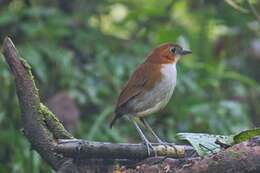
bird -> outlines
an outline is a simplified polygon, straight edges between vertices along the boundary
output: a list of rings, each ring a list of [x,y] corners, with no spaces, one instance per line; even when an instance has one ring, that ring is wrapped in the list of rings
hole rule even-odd
[[[110,127],[112,128],[116,121],[121,117],[125,116],[132,122],[147,148],[148,156],[150,153],[150,149],[154,149],[152,145],[146,137],[143,132],[141,128],[139,127],[138,122],[142,122],[143,124],[151,133],[160,144],[165,144],[156,134],[151,127],[144,118],[150,115],[159,111],[165,107],[169,101],[172,95],[176,85],[177,74],[176,65],[179,59],[183,56],[192,53],[192,51],[183,49],[180,45],[171,43],[164,43],[153,49],[142,64],[140,64],[128,80],[122,89],[117,100],[114,113],[114,117],[110,123]]]

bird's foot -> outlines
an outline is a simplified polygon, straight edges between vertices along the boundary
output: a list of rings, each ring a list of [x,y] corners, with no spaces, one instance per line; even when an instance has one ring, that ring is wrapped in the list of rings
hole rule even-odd
[[[146,146],[148,156],[149,158],[151,156],[151,152],[154,151],[154,155],[157,156],[157,154],[154,148],[150,142],[146,140],[144,142],[145,147]]]

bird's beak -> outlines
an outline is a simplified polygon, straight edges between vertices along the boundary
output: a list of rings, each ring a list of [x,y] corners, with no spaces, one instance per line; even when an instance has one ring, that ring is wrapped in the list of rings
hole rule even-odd
[[[183,50],[179,53],[183,56],[184,55],[191,54],[193,52],[190,50]]]

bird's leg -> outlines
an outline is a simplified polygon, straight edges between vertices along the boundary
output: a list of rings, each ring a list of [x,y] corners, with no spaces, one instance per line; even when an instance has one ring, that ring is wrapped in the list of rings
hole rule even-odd
[[[162,141],[156,134],[151,127],[146,121],[144,118],[140,118],[141,121],[144,125],[152,134],[156,139],[158,143],[163,144],[164,144],[166,143]]]
[[[156,134],[151,127],[144,118],[140,118],[141,121],[144,125],[153,135],[156,139],[158,143],[165,146],[165,147],[170,146],[174,148],[176,152],[177,150],[177,149],[173,144],[166,142],[162,141]]]
[[[136,121],[132,118],[131,119],[132,121],[135,126],[135,127],[137,130],[139,134],[147,148],[148,157],[149,155],[150,157],[151,152],[150,149],[154,150],[152,145],[145,136],[141,129],[138,125]]]

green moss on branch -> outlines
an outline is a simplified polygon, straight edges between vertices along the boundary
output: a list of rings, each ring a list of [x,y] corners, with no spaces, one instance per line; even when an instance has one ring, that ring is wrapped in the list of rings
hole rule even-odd
[[[37,87],[36,86],[33,74],[32,73],[32,68],[28,62],[23,58],[19,57],[21,58],[19,58],[22,64],[25,68],[25,70],[26,70],[28,74],[29,80],[31,80],[33,85],[33,89],[35,93],[34,93],[38,98],[39,96],[39,91]]]
[[[38,106],[37,110],[39,114],[38,118],[42,124],[42,122],[43,122],[47,123],[42,125],[47,125],[47,129],[51,132],[52,132],[54,137],[57,139],[61,138],[64,139],[69,139],[74,137],[69,133],[66,130],[62,124],[54,114],[42,103],[41,102]],[[28,74],[29,80],[31,80],[33,84],[34,95],[35,94],[38,98],[39,94],[39,93],[35,83],[34,77],[31,70],[32,69],[28,62],[25,59],[21,58],[20,59]]]
[[[53,134],[56,139],[72,139],[73,137],[64,127],[57,117],[42,103],[41,102],[38,108],[38,113],[42,115],[43,115],[44,121],[46,123],[47,127]]]

